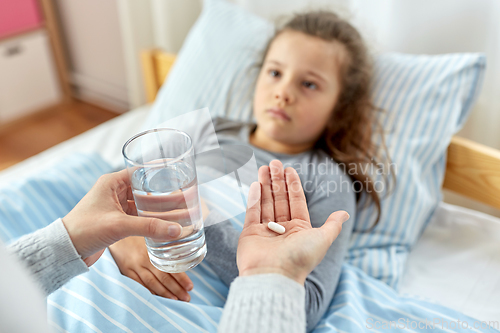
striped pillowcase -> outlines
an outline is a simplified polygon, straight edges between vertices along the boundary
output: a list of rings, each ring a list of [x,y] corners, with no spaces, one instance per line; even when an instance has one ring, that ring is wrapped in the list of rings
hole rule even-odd
[[[5,185],[0,190],[0,239],[5,243],[9,243],[22,236],[35,231],[46,226],[58,218],[65,216],[80,200],[90,189],[101,175],[112,171],[111,167],[97,154],[82,154],[78,153],[66,157],[52,167],[45,169],[34,175]]]
[[[430,56],[419,55],[385,54],[376,58],[373,98],[376,105],[387,111],[381,120],[387,133],[386,140],[397,174],[397,186],[390,197],[384,199],[382,205],[383,215],[376,229],[370,233],[361,232],[374,221],[376,213],[373,207],[359,210],[347,261],[391,286],[397,288],[407,255],[418,238],[441,198],[440,190],[445,169],[446,149],[453,134],[457,132],[464,123],[478,92],[484,74],[485,56],[478,54],[457,54]],[[166,83],[161,89],[145,124],[145,128],[152,128],[180,114],[205,107],[209,108],[212,116],[224,116],[230,119],[248,121],[252,119],[252,104],[253,90],[264,48],[273,31],[273,24],[246,11],[236,5],[219,0],[205,0],[203,12],[189,34],[179,54]]]
[[[452,136],[462,127],[480,90],[485,68],[485,56],[480,54],[453,54],[429,56],[421,55],[388,54],[377,57],[376,61],[373,100],[376,105],[387,111],[380,119],[386,133],[385,137],[396,175],[396,185],[391,194],[382,201],[382,218],[372,232],[362,232],[373,224],[376,214],[374,206],[359,210],[350,244],[348,262],[398,290],[399,281],[408,255],[429,221],[437,205],[442,199],[441,189],[446,165],[446,152]]]

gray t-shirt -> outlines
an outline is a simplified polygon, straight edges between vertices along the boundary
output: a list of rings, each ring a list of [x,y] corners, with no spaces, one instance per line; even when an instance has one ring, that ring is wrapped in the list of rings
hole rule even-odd
[[[277,159],[281,161],[285,167],[291,166],[297,170],[304,189],[309,211],[312,227],[319,227],[325,223],[330,214],[338,210],[346,210],[350,216],[350,220],[343,224],[342,232],[331,246],[321,263],[310,273],[305,282],[306,300],[307,330],[311,331],[317,324],[328,308],[332,300],[340,275],[342,263],[346,254],[355,218],[356,198],[350,177],[343,172],[339,165],[324,152],[320,150],[313,150],[294,155],[269,152],[253,146],[249,142],[249,135],[256,128],[255,124],[243,123],[217,118],[214,123],[218,143],[224,152],[222,155],[223,163],[212,163],[214,168],[225,169],[217,171],[224,172],[237,169],[248,160],[248,151],[240,147],[245,146],[253,150],[257,166],[268,165],[272,160]],[[236,253],[238,242],[239,232],[233,228],[229,220],[209,226],[205,230],[207,249],[206,261],[228,286],[238,275],[238,270],[236,262]],[[197,164],[210,164],[202,156],[197,160]],[[203,134],[197,136],[196,140],[203,141]]]

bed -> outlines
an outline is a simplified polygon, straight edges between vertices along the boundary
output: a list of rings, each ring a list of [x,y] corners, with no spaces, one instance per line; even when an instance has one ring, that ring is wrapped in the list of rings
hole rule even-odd
[[[457,206],[441,203],[419,241],[409,257],[400,292],[402,296],[428,300],[457,310],[479,320],[491,321],[500,319],[499,291],[500,261],[498,257],[498,246],[500,239],[500,221],[496,218]],[[122,163],[120,149],[125,141],[140,130],[141,123],[151,106],[144,106],[105,123],[87,132],[54,147],[0,173],[0,184],[5,185],[13,179],[22,179],[36,173],[35,169],[48,168],[62,159],[77,153],[100,153],[113,168],[118,168]],[[65,322],[58,322],[51,317],[51,323],[54,328],[72,332],[83,331],[95,332],[92,320],[101,323],[102,318],[96,318],[91,314],[86,320],[90,321],[89,325],[75,319],[81,326]],[[96,267],[109,266],[115,270],[111,276],[120,274],[113,265],[112,258],[107,251]],[[72,301],[66,299],[61,305],[51,301],[49,297],[49,312],[61,311],[64,303]],[[214,327],[200,329],[191,325],[192,331],[213,331]],[[82,276],[77,282],[85,282],[93,279]],[[65,314],[72,319],[70,310],[65,309]],[[142,288],[141,295],[148,294],[147,290]],[[198,305],[192,305],[193,311],[198,311]],[[199,283],[195,276],[191,276],[195,284]],[[208,316],[213,314],[203,313],[199,316]],[[108,133],[113,133],[111,141]],[[89,294],[97,291],[87,290]],[[193,295],[193,303],[197,299]],[[450,281],[450,275],[455,277]],[[129,313],[122,309],[129,317]],[[141,288],[138,284],[135,289]],[[129,284],[134,284],[130,279]]]
[[[400,327],[410,331],[432,331],[428,326],[419,327],[418,323],[436,320],[449,324],[443,327],[438,325],[436,330],[452,332],[461,330],[456,321],[467,322],[470,330],[477,332],[493,332],[499,329],[500,313],[500,219],[461,207],[439,202],[426,221],[416,243],[412,245],[395,289],[389,281],[377,278],[363,270],[363,265],[345,265],[335,300],[314,332],[398,331],[395,325],[387,329],[381,326],[389,321],[408,320]],[[215,332],[228,289],[204,262],[189,274],[195,285],[190,303],[176,302],[151,295],[145,288],[120,274],[110,254],[107,250],[89,273],[79,276],[48,298],[49,322],[56,331],[72,332],[150,331]],[[149,125],[144,123],[158,107],[157,103],[138,108],[18,164],[0,173],[0,216],[7,220],[5,204],[14,201],[18,210],[40,210],[42,217],[22,216],[18,219],[30,220],[31,226],[3,231],[2,237],[10,239],[37,228],[68,211],[86,191],[100,174],[123,167],[121,148],[127,139]],[[458,137],[452,137],[448,149],[443,187],[500,209],[500,152]],[[152,103],[177,56],[157,50],[143,51],[142,58],[148,97]],[[44,212],[39,206],[45,199],[52,210]],[[241,220],[241,216],[235,216],[235,223]],[[4,236],[11,231],[11,237]]]

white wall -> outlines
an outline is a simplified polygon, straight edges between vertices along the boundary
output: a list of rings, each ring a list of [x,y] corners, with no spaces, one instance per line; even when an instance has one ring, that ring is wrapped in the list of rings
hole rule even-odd
[[[371,31],[377,32],[375,37],[379,51],[394,51],[408,53],[421,53],[432,54],[462,52],[485,52],[488,60],[484,86],[478,102],[467,124],[460,134],[473,140],[500,149],[500,132],[496,129],[500,123],[500,75],[500,4],[499,0],[430,0],[408,1],[392,0],[374,1],[384,3],[383,7],[373,5],[367,10],[367,0],[355,0],[354,10],[359,13],[366,26],[371,26]],[[384,22],[380,22],[382,16]]]
[[[202,10],[202,0],[152,0],[152,8],[154,29],[155,41],[155,45],[160,48],[169,52],[178,53],[186,36]]]

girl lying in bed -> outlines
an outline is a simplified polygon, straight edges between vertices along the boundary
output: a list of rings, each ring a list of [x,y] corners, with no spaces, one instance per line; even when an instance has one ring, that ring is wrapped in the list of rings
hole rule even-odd
[[[292,20],[276,33],[269,43],[255,88],[253,111],[257,124],[242,123],[221,119],[214,122],[219,146],[237,144],[252,147],[258,166],[269,165],[275,158],[282,162],[259,169],[259,179],[269,179],[286,165],[297,169],[303,186],[313,227],[321,227],[333,211],[346,210],[352,218],[343,225],[343,230],[322,261],[310,274],[305,281],[308,330],[314,328],[329,306],[338,282],[342,263],[347,251],[356,211],[356,203],[364,193],[377,206],[380,217],[380,198],[369,175],[362,172],[360,166],[375,163],[381,147],[375,147],[371,134],[377,124],[369,93],[371,74],[371,63],[361,36],[349,23],[330,12],[314,12],[295,16]],[[154,294],[174,299],[189,301],[188,291],[194,286],[185,273],[171,274],[162,272],[153,267],[149,260],[143,238],[127,238],[113,245],[110,250],[122,273],[142,284]],[[207,255],[206,260],[228,286],[237,277],[236,252],[239,234],[227,221],[206,228]],[[274,221],[282,222],[290,219],[289,207],[285,204],[281,209],[275,208],[273,216],[262,216],[263,222]],[[237,154],[226,156],[225,164],[242,165]]]

